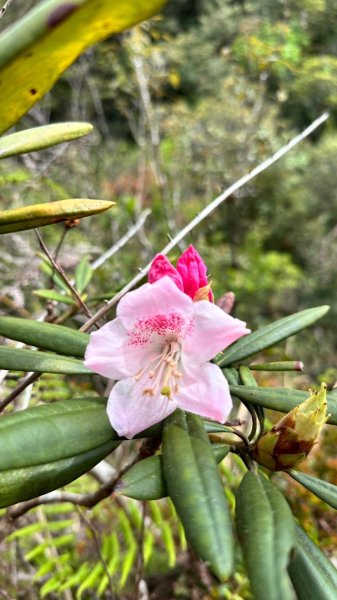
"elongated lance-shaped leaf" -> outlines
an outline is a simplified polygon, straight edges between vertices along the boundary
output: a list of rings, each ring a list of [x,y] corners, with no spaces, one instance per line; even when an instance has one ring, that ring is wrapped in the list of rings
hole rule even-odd
[[[93,127],[91,124],[82,122],[67,122],[47,125],[21,131],[11,134],[0,139],[0,159],[35,151],[73,140],[86,135],[92,131]]]
[[[50,300],[56,302],[63,303],[72,306],[76,305],[76,301],[73,295],[66,295],[56,291],[52,289],[40,289],[38,290],[34,290],[33,293],[36,296],[40,298]],[[83,295],[82,298],[83,300]]]
[[[295,528],[294,521],[289,506],[282,495],[263,474],[255,472],[247,472],[241,482],[237,492],[236,517],[238,534],[242,546],[244,558],[253,595],[256,600],[293,600],[294,596],[286,570],[290,554],[296,543]]]
[[[91,279],[93,274],[93,271],[86,257],[83,257],[78,265],[76,269],[75,276],[75,285],[77,292],[81,294],[85,290]]]
[[[240,384],[239,383],[239,374],[236,368],[224,368],[223,371],[223,373],[227,380],[229,384],[236,385]]]
[[[168,496],[168,492],[163,472],[162,457],[161,453],[140,461],[133,465],[122,477],[120,481],[116,484],[115,492],[139,500],[156,500]],[[216,462],[221,462],[229,452],[230,448],[223,444],[212,444],[212,449]]]
[[[252,404],[286,413],[307,399],[309,395],[307,391],[285,388],[259,387],[249,387],[245,385],[235,386],[230,385],[230,390],[233,395]],[[327,413],[329,416],[327,422],[331,424],[337,425],[337,413],[336,396],[329,392],[327,395]]]
[[[106,414],[106,402],[98,398],[87,398],[51,403],[4,415],[0,420],[0,508],[49,492],[72,481],[90,469],[119,445],[120,439],[111,427]]]
[[[21,469],[65,459],[88,452],[112,441],[118,442],[122,440],[111,426],[110,422],[106,413],[106,399],[94,397],[86,397],[35,406],[24,410],[3,415],[0,420],[0,471],[7,471],[11,469]],[[159,424],[139,433],[136,437],[150,437],[160,435],[161,425]]]
[[[37,406],[18,412],[6,414],[0,418],[0,471],[7,471],[11,469],[21,469],[64,459],[90,451],[111,441],[116,441],[120,439],[111,427],[110,423],[106,414],[106,402],[99,398],[83,398],[57,402]]]
[[[31,229],[72,219],[77,219],[90,216],[105,211],[112,207],[116,203],[108,201],[89,199],[68,199],[54,202],[49,202],[42,204],[35,204],[0,212],[0,234],[2,234]]]
[[[324,316],[328,311],[330,307],[326,305],[304,310],[276,321],[271,324],[261,328],[252,333],[242,337],[236,342],[223,352],[222,357],[216,362],[220,366],[227,366],[242,360],[282,341],[311,325]]]
[[[60,354],[74,356],[82,358],[89,340],[89,334],[84,333],[67,327],[50,323],[15,317],[9,317],[5,316],[0,318],[0,335],[10,339],[22,342],[29,345]]]
[[[209,440],[200,417],[182,411],[178,409],[166,419],[163,432],[162,457],[164,475],[168,491],[178,515],[182,522],[187,538],[200,558],[208,563],[212,571],[222,580],[227,579],[232,572],[233,564],[233,549],[231,525],[227,504],[223,488]]]
[[[0,508],[8,507],[19,502],[25,501],[47,493],[65,485],[73,481],[94,467],[118,446],[120,442],[112,440],[91,450],[73,456],[29,467],[0,471]],[[75,435],[79,435],[78,429]],[[30,433],[34,438],[34,432]]]
[[[325,481],[295,470],[288,471],[290,476],[309,490],[318,497],[335,509],[337,509],[337,486]]]
[[[301,361],[278,361],[276,362],[263,363],[259,363],[249,364],[249,368],[254,371],[278,371],[282,372],[287,371],[292,371],[303,372],[304,366]]]
[[[42,2],[4,33],[0,40],[0,93],[1,97],[0,114],[0,133],[5,131],[20,119],[53,85],[68,66],[89,46],[113,34],[117,34],[133,25],[154,15],[161,9],[164,0],[118,0],[73,0],[69,3],[62,0],[49,0]]]
[[[42,352],[26,349],[20,349],[4,346],[0,346],[0,369],[15,371],[31,372],[68,374],[87,375],[93,372],[86,368],[81,360],[57,355],[52,353]]]
[[[297,525],[296,530],[298,544],[295,552],[290,562],[288,570],[297,595],[298,600],[335,600],[337,596],[337,571],[331,562],[306,534],[302,528]]]

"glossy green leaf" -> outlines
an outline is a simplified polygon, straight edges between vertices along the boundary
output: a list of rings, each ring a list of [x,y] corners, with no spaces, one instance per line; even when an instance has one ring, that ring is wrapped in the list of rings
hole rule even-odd
[[[232,394],[242,400],[274,410],[287,413],[299,404],[308,398],[309,393],[305,391],[285,388],[259,387],[237,386],[230,385],[230,389]],[[333,395],[327,393],[328,406],[327,411],[329,417],[327,422],[332,424],[337,425],[337,406]]]
[[[75,479],[106,457],[122,440],[112,428],[106,413],[106,400],[89,397],[36,406],[25,410],[3,415],[0,419],[0,508],[46,493]],[[158,436],[162,427],[159,425],[141,433],[136,437]]]
[[[239,383],[239,374],[237,369],[233,368],[223,368],[223,373],[227,380],[229,384],[234,385],[238,385]]]
[[[96,464],[118,445],[119,438],[111,427],[106,414],[105,402],[98,398],[86,398],[52,403],[5,415],[0,420],[0,506],[2,507],[40,495],[67,483],[76,478]]]
[[[35,151],[50,147],[62,143],[67,142],[86,135],[93,130],[93,126],[89,123],[75,122],[60,123],[42,126],[17,132],[0,139],[0,159]]]
[[[284,340],[311,325],[324,316],[329,311],[329,306],[320,306],[313,308],[304,310],[276,321],[246,336],[241,337],[240,339],[225,350],[217,363],[220,366],[227,366],[247,358],[259,352]]]
[[[254,371],[273,371],[271,372],[278,371],[282,372],[289,371],[302,372],[304,367],[302,361],[274,361],[276,362],[263,363],[259,363],[249,364],[249,368]]]
[[[78,359],[60,356],[54,354],[26,349],[20,349],[4,346],[0,346],[0,369],[14,371],[51,373],[68,374],[87,375],[93,373],[84,366],[83,362]]]
[[[68,458],[91,450],[119,438],[112,428],[106,414],[106,402],[99,398],[82,398],[41,405],[13,413],[6,414],[0,418],[0,471],[25,468]]]
[[[15,317],[0,316],[0,335],[13,340],[20,341],[28,345],[58,353],[58,354],[74,356],[83,358],[90,335],[67,327],[50,323]]]
[[[288,570],[297,595],[298,600],[335,600],[337,596],[337,571],[331,562],[306,534],[301,527],[296,526],[298,545],[289,565]]]
[[[186,535],[194,550],[200,558],[208,563],[212,571],[222,580],[226,580],[232,572],[233,564],[233,540],[232,531],[228,508],[223,488],[209,440],[200,417],[182,411],[178,409],[165,420],[162,442],[162,456],[164,476],[169,494],[183,525]]]
[[[2,35],[0,41],[0,93],[1,97],[0,112],[0,133],[5,131],[20,119],[53,85],[68,66],[89,46],[114,34],[119,33],[137,23],[150,17],[159,11],[163,4],[163,0],[118,0],[73,0],[69,3],[62,0],[48,0],[42,2]]]
[[[295,470],[288,471],[290,476],[309,490],[318,497],[335,509],[337,509],[337,486],[334,485],[325,481],[306,474]]]
[[[240,540],[252,592],[255,600],[293,600],[293,591],[287,573],[287,566],[291,552],[296,544],[294,521],[289,507],[283,496],[263,474],[258,472],[247,472],[241,482],[237,492],[236,517],[238,534]]]
[[[33,293],[34,295],[43,299],[50,300],[56,302],[62,303],[73,306],[77,303],[73,296],[62,294],[52,289],[40,289],[38,290],[34,290]]]
[[[140,461],[135,464],[125,473],[117,484],[115,490],[118,494],[122,494],[128,497],[140,500],[156,500],[168,496],[167,488],[164,477],[162,461],[162,455],[158,454]],[[222,444],[212,444],[212,449],[215,459],[218,463],[225,458],[229,451],[229,447]]]
[[[96,465],[115,449],[121,442],[111,441],[98,447],[86,452],[70,457],[30,467],[0,471],[0,509],[38,496],[49,492],[65,485],[78,478]],[[30,433],[34,438],[34,431]],[[79,435],[78,430],[75,434]]]
[[[297,406],[309,397],[309,392],[305,392],[301,390],[294,390],[287,388],[253,387],[249,387],[245,385],[231,385],[230,388],[232,394],[241,400],[246,400],[252,404],[256,404],[272,410],[278,410],[281,412],[288,412]],[[329,392],[327,395],[328,405],[327,412],[329,416],[327,422],[337,426],[337,408],[334,395]]]
[[[93,274],[93,271],[86,257],[83,257],[78,265],[76,269],[75,276],[75,286],[78,293],[81,294],[85,290],[91,279]]]
[[[69,199],[52,202],[48,202],[43,204],[35,204],[0,212],[0,234],[8,233],[35,228],[73,219],[77,219],[87,217],[107,210],[112,207],[115,203],[110,201],[87,199]]]

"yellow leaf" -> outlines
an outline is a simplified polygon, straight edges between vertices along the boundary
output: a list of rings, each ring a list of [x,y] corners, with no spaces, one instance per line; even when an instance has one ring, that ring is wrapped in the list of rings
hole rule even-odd
[[[114,34],[119,33],[135,24],[152,16],[163,6],[165,0],[73,0],[69,3],[62,0],[48,0],[40,4],[4,33],[0,39],[0,133],[4,132],[21,118],[53,85],[67,67],[89,46]]]
[[[86,217],[106,210],[112,207],[116,203],[108,201],[89,199],[68,199],[59,201],[36,204],[0,212],[0,234],[30,229],[59,222]]]

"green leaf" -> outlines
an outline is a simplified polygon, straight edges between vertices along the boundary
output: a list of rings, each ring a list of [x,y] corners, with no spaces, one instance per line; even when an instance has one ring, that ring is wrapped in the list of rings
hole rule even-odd
[[[72,457],[99,447],[111,441],[120,441],[121,439],[113,429],[106,413],[106,399],[94,397],[88,397],[50,403],[33,407],[20,411],[3,415],[0,419],[0,471],[5,471],[11,469],[21,469],[32,466]],[[160,435],[161,425],[149,428],[135,437],[148,437]]]
[[[112,428],[106,413],[106,402],[99,398],[81,398],[37,406],[18,412],[6,414],[0,418],[0,471],[5,471],[11,469],[21,469],[68,458],[84,453],[119,438]]]
[[[67,295],[63,295],[60,293],[52,289],[41,289],[37,290],[34,290],[33,293],[36,296],[44,299],[62,303],[73,306],[77,303],[76,302],[73,296]]]
[[[276,321],[271,324],[261,328],[252,333],[242,337],[223,352],[222,357],[216,362],[220,366],[227,366],[242,360],[282,341],[311,325],[324,316],[328,311],[330,307],[326,305],[304,310]]]
[[[237,492],[236,516],[238,533],[242,548],[251,588],[256,600],[293,600],[293,594],[290,582],[287,576],[287,566],[290,554],[296,543],[294,521],[289,507],[283,496],[263,474],[258,472],[247,472],[241,482]]]
[[[74,356],[83,358],[90,335],[67,327],[50,323],[15,317],[0,317],[0,335],[13,340],[19,341],[32,346],[58,353],[58,354]]]
[[[110,201],[87,199],[67,199],[58,201],[39,204],[35,204],[0,212],[0,234],[8,233],[35,228],[73,219],[77,219],[87,217],[107,210],[112,207],[115,203]]]
[[[325,481],[295,470],[291,470],[287,473],[300,484],[301,484],[322,500],[335,509],[337,509],[337,486],[334,485]]]
[[[233,538],[230,517],[223,487],[208,437],[201,419],[196,415],[188,414],[178,409],[165,420],[162,442],[162,456],[164,476],[169,494],[183,525],[188,540],[199,557],[209,563],[211,570],[217,575],[220,580],[226,580],[232,572],[233,564]]]
[[[75,276],[75,286],[78,293],[81,294],[85,290],[91,279],[93,274],[93,271],[86,257],[83,257],[80,262],[76,269]]]
[[[150,17],[159,11],[163,4],[163,0],[118,0],[73,0],[69,3],[62,0],[48,0],[42,2],[5,32],[0,38],[0,93],[1,97],[0,114],[0,133],[5,131],[20,119],[53,85],[64,71],[89,46],[112,35],[117,34],[137,23]]]
[[[18,412],[7,414],[0,419],[0,507],[4,507],[48,492],[74,480],[99,462],[119,444],[120,440],[112,428],[106,414],[105,402],[98,398],[87,398],[42,405]]]
[[[70,374],[87,375],[93,373],[84,366],[83,362],[77,359],[60,356],[54,354],[26,349],[20,349],[4,346],[0,346],[0,369],[13,371]]]
[[[116,486],[114,492],[139,500],[156,500],[168,496],[168,493],[163,471],[162,457],[161,453],[142,460],[136,463],[124,473],[121,479]],[[229,446],[222,444],[212,444],[212,450],[217,462],[221,462],[229,452]]]
[[[112,441],[91,450],[68,458],[57,460],[30,467],[0,471],[0,509],[47,493],[65,485],[73,481],[88,471],[100,462],[118,446],[120,442]],[[76,430],[76,436],[80,435],[80,431]],[[67,440],[63,440],[66,448]],[[30,431],[33,438],[34,438],[34,432]]]
[[[48,125],[17,132],[0,139],[0,159],[6,158],[12,156],[40,150],[46,148],[78,138],[86,135],[93,130],[93,126],[89,123],[75,122],[61,123]]]
[[[256,405],[260,405],[270,409],[286,413],[308,398],[308,392],[293,389],[265,387],[249,387],[244,385],[236,386],[231,385],[230,388],[231,393],[238,398]],[[329,415],[327,422],[332,424],[337,425],[337,408],[334,396],[329,393],[327,395],[328,405],[327,412]]]
[[[301,527],[296,526],[298,544],[289,566],[288,570],[297,595],[298,600],[335,600],[337,595],[337,571],[334,567],[331,562],[306,534]]]

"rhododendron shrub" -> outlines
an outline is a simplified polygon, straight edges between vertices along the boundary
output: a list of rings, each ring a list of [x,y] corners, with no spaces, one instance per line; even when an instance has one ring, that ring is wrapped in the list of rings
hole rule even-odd
[[[195,249],[191,245],[179,259],[176,270],[165,256],[157,255],[151,266],[148,283],[129,293],[121,300],[117,308],[116,318],[91,335],[85,357],[85,365],[96,372],[118,382],[113,386],[108,402],[107,411],[112,426],[120,436],[130,437],[169,416],[177,407],[221,422],[225,421],[231,411],[232,403],[227,382],[220,368],[209,362],[218,353],[242,336],[249,333],[245,323],[228,315],[213,303],[213,295],[208,283],[206,266]]]

